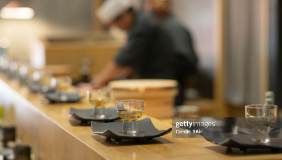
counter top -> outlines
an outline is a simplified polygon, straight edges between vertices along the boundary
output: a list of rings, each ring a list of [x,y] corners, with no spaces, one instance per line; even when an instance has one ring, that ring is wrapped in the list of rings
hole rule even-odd
[[[9,79],[3,75],[0,75],[0,101],[4,103],[5,107],[5,113],[8,112],[5,106],[14,106],[14,120],[10,120],[20,127],[24,125],[28,126],[30,122],[23,124],[25,119],[32,119],[32,131],[28,132],[26,128],[19,129],[21,133],[18,134],[20,138],[25,139],[24,142],[34,144],[32,147],[37,147],[39,151],[35,153],[37,159],[48,159],[53,156],[53,159],[61,159],[57,157],[69,157],[65,159],[88,159],[88,152],[94,152],[89,156],[95,159],[130,160],[173,159],[177,160],[184,159],[225,159],[276,159],[281,158],[282,154],[274,154],[267,150],[254,151],[249,149],[246,154],[240,154],[239,149],[233,148],[233,155],[225,154],[226,147],[218,146],[207,141],[203,138],[173,138],[171,133],[155,139],[151,142],[142,141],[138,142],[123,140],[121,144],[116,145],[114,140],[109,140],[102,136],[93,134],[90,126],[79,126],[80,122],[68,117],[68,112],[70,107],[79,108],[92,108],[86,99],[79,103],[59,104],[44,104],[39,95],[30,93],[26,87],[21,85],[15,80]],[[154,118],[150,118],[158,130],[170,128],[172,126],[167,123],[163,122]],[[34,134],[36,130],[40,131],[41,136]],[[32,114],[38,116],[38,120],[34,117],[30,118]],[[43,143],[49,143],[50,145],[44,147]],[[47,138],[50,134],[54,138]],[[149,117],[143,114],[142,118]],[[23,112],[29,110],[25,115]],[[32,140],[37,138],[43,140]],[[25,117],[21,119],[18,117]],[[49,149],[54,148],[53,151]],[[31,136],[27,134],[33,134]],[[29,136],[31,138],[25,138]],[[40,119],[45,119],[41,121]]]

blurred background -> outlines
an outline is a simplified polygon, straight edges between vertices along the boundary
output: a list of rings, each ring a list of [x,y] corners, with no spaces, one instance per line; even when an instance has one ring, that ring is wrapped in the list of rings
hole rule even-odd
[[[178,0],[171,3],[171,9],[176,18],[190,31],[194,41],[194,45],[199,61],[197,73],[188,79],[185,91],[185,104],[199,106],[201,115],[210,116],[244,116],[244,105],[249,104],[264,103],[264,93],[269,90],[274,91],[277,106],[282,106],[282,100],[278,98],[282,93],[282,85],[278,82],[282,79],[280,71],[282,58],[281,49],[281,11],[282,3],[278,0]],[[48,67],[52,68],[57,74],[70,75],[75,83],[87,82],[96,74],[111,60],[126,41],[126,35],[121,31],[105,27],[100,23],[95,14],[103,0],[19,0],[13,1],[23,6],[32,9],[33,13],[26,12],[26,17],[6,17],[1,11],[0,26],[0,44],[1,54],[5,54],[14,59],[29,62],[32,66],[37,68]],[[146,12],[146,0],[134,0],[135,10]],[[9,5],[11,5],[11,0],[0,0],[0,6],[2,10]]]

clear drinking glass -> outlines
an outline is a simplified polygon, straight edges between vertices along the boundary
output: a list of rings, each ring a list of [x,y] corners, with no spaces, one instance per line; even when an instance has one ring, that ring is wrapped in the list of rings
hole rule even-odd
[[[136,134],[138,131],[138,127],[137,120],[142,116],[144,109],[144,100],[138,100],[130,99],[128,100],[119,100],[116,102],[117,110],[118,115],[122,118],[123,122],[123,132],[126,134]]]
[[[9,59],[5,58],[2,58],[1,63],[0,65],[2,70],[5,71],[7,71],[9,68],[9,62],[10,64]]]
[[[257,143],[267,143],[270,141],[269,134],[269,128],[273,126],[275,124],[277,117],[277,107],[276,105],[266,104],[251,104],[253,105],[249,105],[245,106],[245,116],[248,124],[253,127],[253,131],[252,140]]]
[[[99,90],[95,90],[87,91],[87,97],[89,101],[94,108],[94,116],[95,118],[99,118],[101,119],[105,118],[105,105],[110,102],[110,90],[108,89],[97,89]]]
[[[50,84],[48,83],[52,77],[52,72],[44,70],[36,70],[35,72],[34,70],[32,77],[35,82],[38,82],[44,84]]]
[[[55,89],[61,93],[67,92],[67,89],[71,86],[72,82],[72,81],[71,77],[65,76],[67,77],[52,77],[51,80],[51,86],[55,88]]]
[[[51,87],[55,88],[60,94],[60,98],[62,101],[66,101],[68,99],[65,93],[67,93],[68,89],[68,87],[69,89],[72,83],[72,81],[71,77],[65,76],[67,77],[52,77],[51,80]]]
[[[25,76],[23,77],[27,76],[27,75],[29,71],[29,69],[27,65],[21,65],[20,68],[20,75]]]
[[[45,70],[35,70],[37,71],[33,71],[32,76],[33,81],[30,81],[30,83],[32,83],[36,85],[38,85],[42,88],[40,88],[41,92],[45,93],[48,92],[51,81],[52,75],[53,75],[51,71]],[[26,74],[30,74],[29,73],[31,69],[24,65],[23,65],[21,69],[20,68],[20,72],[25,72],[26,70]]]
[[[18,69],[18,63],[15,61],[11,61],[9,65],[9,68],[11,72],[16,72]]]

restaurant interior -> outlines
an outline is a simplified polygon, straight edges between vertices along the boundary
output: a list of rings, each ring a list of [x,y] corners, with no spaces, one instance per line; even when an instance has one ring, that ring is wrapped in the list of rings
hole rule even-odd
[[[279,81],[282,77],[280,70],[282,63],[282,44],[282,2],[278,0],[115,0],[82,0],[0,0],[0,138],[2,144],[0,148],[0,159],[30,160],[117,159],[123,160],[132,159],[208,159],[281,159],[282,141],[270,139],[267,143],[263,142],[245,145],[235,141],[227,143],[217,143],[205,137],[188,137],[174,138],[175,124],[174,118],[203,117],[247,117],[247,105],[260,103],[262,107],[268,105],[275,108],[275,117],[280,117],[282,113],[279,109],[282,104],[282,85]],[[143,62],[143,72],[150,71],[151,63],[157,64],[165,58],[166,44],[158,53],[159,57],[155,60],[138,57],[134,59],[129,55],[142,50],[141,39],[148,35],[153,24],[142,24],[142,17],[138,19],[139,14],[158,17],[158,10],[166,10],[190,37],[191,44],[187,44],[195,56],[193,72],[179,79],[169,78],[169,68],[164,66],[167,76],[135,76],[135,65]],[[122,30],[117,22],[132,12],[135,19],[130,30]],[[120,64],[131,64],[123,68],[118,74],[109,71],[112,64],[118,70]],[[169,35],[165,30],[165,20],[156,20],[157,26],[165,31],[164,35]],[[132,106],[135,110],[130,112],[136,119],[126,120]],[[157,41],[143,42],[153,47]],[[178,104],[178,97],[181,93],[183,97]],[[150,53],[150,46],[144,52]],[[119,9],[125,6],[130,10]],[[265,116],[264,107],[261,116]],[[181,67],[186,71],[190,68]],[[177,33],[171,29],[171,33]]]

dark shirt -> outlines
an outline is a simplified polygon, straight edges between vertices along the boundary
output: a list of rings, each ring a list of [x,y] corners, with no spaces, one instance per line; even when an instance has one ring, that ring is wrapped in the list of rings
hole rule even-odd
[[[161,21],[163,27],[165,31],[170,37],[172,41],[174,50],[175,54],[176,52],[177,60],[177,68],[178,74],[180,74],[184,76],[191,75],[196,69],[197,63],[197,59],[195,51],[193,45],[193,43],[191,35],[187,29],[175,19],[172,15],[168,15],[165,19]]]
[[[135,78],[141,78],[146,79],[150,78],[155,79],[175,79],[175,66],[176,58],[173,52],[173,47],[171,41],[169,37],[160,24],[155,18],[154,16],[147,14],[136,14],[135,21],[131,30],[129,33],[127,43],[123,49],[119,52],[115,60],[115,63],[120,66],[131,66],[133,69]]]
[[[184,96],[185,86],[185,77],[189,76],[195,72],[196,71],[197,63],[197,58],[193,47],[193,43],[192,38],[188,30],[181,25],[173,16],[169,14],[165,19],[159,20],[164,30],[172,41],[173,49],[174,54],[175,52],[176,60],[176,79],[178,82],[178,94],[175,100],[175,104],[176,106],[180,105],[184,102],[185,98]],[[156,19],[158,19],[155,14],[152,15],[154,15]]]

